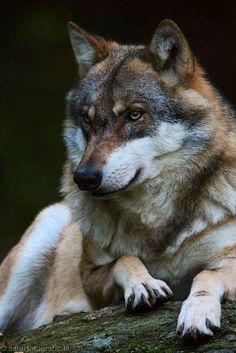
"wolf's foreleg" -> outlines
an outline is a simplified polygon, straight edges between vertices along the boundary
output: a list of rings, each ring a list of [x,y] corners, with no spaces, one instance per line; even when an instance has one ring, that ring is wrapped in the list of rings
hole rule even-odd
[[[83,265],[81,273],[84,288],[88,296],[99,306],[104,306],[112,302],[121,288],[123,291],[125,301],[125,305],[128,310],[136,310],[153,306],[159,302],[167,301],[172,296],[172,292],[165,282],[154,278],[150,275],[143,263],[136,257],[132,256],[123,256],[107,265],[100,267],[99,269],[93,270],[88,267]]]
[[[183,303],[178,320],[177,331],[180,336],[196,339],[201,336],[212,336],[215,329],[220,328],[221,306],[221,301],[223,298],[232,300],[236,299],[236,252],[234,249],[234,254],[229,255],[218,263],[217,266],[211,269],[202,271],[194,278],[190,293],[188,297]]]

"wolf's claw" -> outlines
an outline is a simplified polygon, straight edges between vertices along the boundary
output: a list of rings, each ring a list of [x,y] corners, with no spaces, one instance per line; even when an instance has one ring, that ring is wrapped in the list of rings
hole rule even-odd
[[[127,311],[138,311],[152,308],[154,306],[168,300],[173,294],[171,290],[166,283],[160,280],[155,279],[151,277],[145,281],[140,282],[138,281],[129,286],[125,291],[125,303]]]
[[[191,296],[185,300],[182,306],[180,314],[178,320],[177,330],[177,334],[183,338],[189,339],[193,339],[195,341],[200,340],[211,337],[216,330],[220,327],[220,302],[214,297],[210,295],[206,296]]]

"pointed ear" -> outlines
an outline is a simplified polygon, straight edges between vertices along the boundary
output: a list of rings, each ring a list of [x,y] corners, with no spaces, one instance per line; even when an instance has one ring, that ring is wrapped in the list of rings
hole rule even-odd
[[[160,74],[163,78],[168,83],[172,85],[180,83],[184,83],[190,79],[194,72],[194,59],[188,44],[183,34],[179,28],[172,20],[166,19],[160,23],[155,32],[153,37],[149,48],[154,55],[156,60],[156,67]]]
[[[104,59],[108,54],[108,42],[104,39],[94,36],[84,30],[77,25],[72,22],[69,22],[68,25],[69,34],[71,43],[79,69],[79,74],[82,79],[87,74],[91,67],[100,61]]]

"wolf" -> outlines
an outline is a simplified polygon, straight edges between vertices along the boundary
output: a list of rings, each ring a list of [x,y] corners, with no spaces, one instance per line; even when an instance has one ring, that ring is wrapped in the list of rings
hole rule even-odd
[[[177,333],[181,336],[196,339],[203,336],[211,336],[220,325],[222,299],[236,300],[236,126],[235,113],[231,107],[207,79],[204,71],[193,54],[185,37],[177,25],[167,18],[158,25],[149,45],[122,45],[91,34],[73,23],[69,23],[69,33],[78,68],[78,80],[67,96],[64,136],[67,150],[67,160],[65,164],[61,190],[64,200],[43,210],[3,262],[0,269],[0,331],[7,332],[31,329],[77,312],[97,309],[123,300],[128,311],[149,310],[172,298],[184,301],[178,318]]]

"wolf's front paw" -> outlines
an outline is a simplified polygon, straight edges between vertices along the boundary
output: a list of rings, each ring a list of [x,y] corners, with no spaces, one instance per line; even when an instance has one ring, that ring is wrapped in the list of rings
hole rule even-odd
[[[213,336],[213,332],[220,327],[221,307],[219,300],[213,296],[203,291],[193,294],[188,298],[184,302],[182,306],[180,314],[178,319],[177,332],[178,335],[184,338],[189,338],[195,340],[208,337]]]
[[[124,293],[126,310],[131,311],[135,311],[144,310],[152,307],[157,304],[168,300],[173,294],[171,290],[168,286],[164,281],[155,279],[151,276],[146,279],[142,281],[138,280],[131,280]]]

